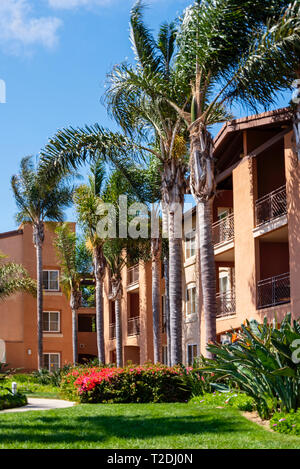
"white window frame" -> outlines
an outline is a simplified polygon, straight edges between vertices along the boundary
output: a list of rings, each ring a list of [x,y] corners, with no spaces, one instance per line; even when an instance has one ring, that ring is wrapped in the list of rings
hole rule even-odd
[[[48,272],[48,288],[50,284],[49,273],[52,272],[57,272],[57,283],[58,281],[57,289],[45,288],[43,284],[43,287],[44,291],[51,292],[55,292],[60,290],[60,271],[57,269],[43,269],[43,274],[44,276],[44,272]]]
[[[185,259],[187,260],[192,258],[195,257],[196,253],[196,233],[195,231],[191,231],[185,235]],[[192,243],[193,245],[193,249],[194,253],[192,254],[191,255],[192,249]]]
[[[189,315],[197,314],[197,297],[196,284],[194,283],[189,283],[186,287],[186,304],[185,306],[186,316],[191,316]],[[194,310],[193,312],[191,307],[191,309],[192,310],[188,311],[188,303],[189,305],[188,296],[188,291],[195,289],[195,297],[194,306]],[[191,305],[192,307],[192,302]]]
[[[192,366],[196,357],[198,356],[198,344],[194,343],[190,343],[192,344],[187,344],[187,365]],[[189,363],[189,347],[192,347],[192,351],[193,351],[193,347],[196,347],[196,356],[194,356],[194,351],[192,354],[192,363]]]
[[[44,356],[46,355],[50,358],[48,359],[49,363],[49,367],[47,368],[50,373],[51,371],[51,361],[50,357],[54,355],[57,356],[58,356],[58,369],[60,369],[61,365],[61,354],[58,352],[48,352],[44,353],[43,354],[43,362],[44,360]],[[54,371],[56,371],[55,369]],[[44,368],[44,365],[43,366]]]
[[[43,319],[43,332],[46,333],[59,333],[61,330],[61,316],[60,311],[43,311],[43,316],[46,312],[46,314],[49,314],[48,324],[49,328],[50,329],[46,330],[44,328],[44,316]],[[50,318],[50,314],[53,313],[58,314],[58,329],[56,330],[51,330],[50,327],[50,322],[51,324]]]

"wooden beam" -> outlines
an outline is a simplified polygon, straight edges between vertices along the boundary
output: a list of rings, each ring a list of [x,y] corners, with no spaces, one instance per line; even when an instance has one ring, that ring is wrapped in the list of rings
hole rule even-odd
[[[292,127],[288,127],[278,134],[265,142],[265,143],[261,145],[254,150],[243,158],[232,165],[221,173],[216,177],[216,182],[217,184],[221,182],[231,175],[232,171],[242,162],[246,159],[249,159],[257,156],[272,146],[279,141],[288,133],[292,130]]]

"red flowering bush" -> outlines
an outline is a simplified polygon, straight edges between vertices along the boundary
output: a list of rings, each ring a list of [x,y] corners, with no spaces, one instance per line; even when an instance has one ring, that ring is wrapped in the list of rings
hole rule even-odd
[[[98,403],[103,402],[127,403],[152,402],[182,402],[186,401],[191,397],[192,387],[192,380],[189,378],[192,373],[192,369],[178,366],[173,367],[169,367],[162,365],[149,365],[139,366],[130,366],[123,368],[100,368],[96,367],[81,369],[74,369],[65,376],[62,383],[62,388],[63,394],[67,397],[72,398],[76,397],[81,402]]]

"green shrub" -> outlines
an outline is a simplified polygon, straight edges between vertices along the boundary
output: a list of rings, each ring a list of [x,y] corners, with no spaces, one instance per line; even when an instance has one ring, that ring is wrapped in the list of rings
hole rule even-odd
[[[193,397],[190,401],[191,404],[219,406],[227,406],[235,408],[239,410],[244,411],[252,412],[255,408],[255,403],[254,399],[248,396],[244,393],[237,393],[233,391],[228,392],[223,393],[219,392],[210,393],[206,393],[201,396],[197,396]]]
[[[137,403],[160,402],[187,402],[191,396],[192,385],[189,376],[190,369],[186,369],[182,367],[169,367],[161,365],[155,365],[133,366],[123,368],[98,368],[74,369],[63,378],[61,387],[62,393],[66,398],[80,400],[81,402],[98,403]]]
[[[0,410],[15,408],[23,406],[27,404],[27,399],[25,395],[18,393],[14,395],[12,393],[9,389],[9,388],[0,387]]]
[[[291,434],[296,435],[300,435],[300,409],[296,412],[292,411],[289,413],[284,413],[278,412],[274,414],[270,421],[270,427],[275,431],[281,433]]]
[[[279,409],[286,412],[300,408],[300,367],[295,358],[298,342],[300,338],[300,325],[298,321],[291,321],[291,315],[287,314],[279,327],[267,323],[267,318],[261,325],[256,321],[247,321],[246,325],[242,325],[235,342],[229,345],[209,345],[208,349],[214,356],[214,360],[205,360],[205,372],[214,373],[217,379],[229,378],[237,387],[255,400],[257,409],[262,418],[270,418],[273,413]]]
[[[43,385],[50,385],[56,387],[60,387],[62,378],[65,374],[69,372],[73,367],[72,365],[65,365],[65,366],[56,371],[50,372],[46,369],[44,369],[37,371],[33,372],[32,376],[36,379],[36,382]]]

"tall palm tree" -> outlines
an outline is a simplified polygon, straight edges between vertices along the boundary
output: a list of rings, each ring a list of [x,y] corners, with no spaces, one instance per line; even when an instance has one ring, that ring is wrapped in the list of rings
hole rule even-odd
[[[109,269],[112,288],[112,299],[115,304],[116,338],[116,350],[117,366],[123,366],[122,327],[122,309],[121,307],[123,294],[122,275],[123,268],[143,257],[141,247],[144,244],[138,239],[133,239],[126,237],[123,238],[119,236],[120,222],[119,224],[122,208],[120,201],[120,195],[127,195],[129,204],[136,200],[136,194],[132,191],[132,187],[121,171],[116,170],[111,173],[107,181],[106,186],[102,193],[102,200],[100,205],[109,203],[114,209],[109,215],[113,218],[109,222],[115,223],[116,231],[114,237],[108,236],[103,246],[103,252]],[[126,224],[130,220],[126,218]]]
[[[60,262],[61,270],[60,282],[63,290],[69,300],[72,313],[72,338],[73,364],[75,365],[78,360],[78,320],[77,316],[78,310],[81,306],[82,300],[81,283],[84,274],[89,273],[85,271],[86,265],[85,258],[82,257],[82,252],[78,245],[78,240],[74,231],[72,231],[67,223],[63,223],[62,225],[58,225],[55,231],[56,236],[54,242]]]
[[[215,179],[217,168],[213,155],[213,140],[210,126],[232,119],[231,107],[233,103],[250,106],[256,110],[259,105],[266,107],[276,102],[279,92],[288,88],[295,77],[299,59],[300,5],[298,0],[289,6],[287,1],[275,1],[268,3],[228,0],[197,0],[186,11],[181,22],[178,38],[178,52],[174,73],[184,81],[191,84],[191,101],[182,106],[165,93],[165,99],[185,121],[189,132],[190,152],[190,190],[194,197],[197,205],[197,214],[200,231],[200,242],[201,276],[204,312],[206,327],[206,343],[216,341],[216,294],[214,253],[212,239],[211,208],[216,190]],[[283,6],[287,7],[280,12]]]
[[[29,156],[21,159],[20,172],[12,177],[11,184],[18,210],[16,217],[17,223],[31,223],[33,228],[33,242],[36,249],[37,287],[37,326],[38,348],[38,368],[40,371],[43,367],[43,336],[42,325],[43,303],[43,278],[42,274],[43,270],[42,251],[44,240],[45,221],[63,221],[63,209],[69,206],[72,201],[72,190],[58,177],[44,178],[39,171],[39,167],[34,165],[33,158]]]
[[[155,155],[155,151],[150,148],[149,152],[151,156],[148,160],[149,167],[145,168],[143,161],[140,157],[143,147],[134,143],[129,139],[118,133],[113,133],[97,125],[76,130],[72,129],[64,129],[52,138],[41,154],[44,174],[67,174],[69,170],[86,162],[92,162],[97,165],[99,161],[111,164],[121,172],[128,183],[124,190],[134,196],[140,201],[149,204],[156,202],[160,195],[160,179],[159,175],[160,165],[156,165],[158,160]],[[161,353],[160,346],[160,329],[158,324],[160,315],[160,291],[158,281],[159,267],[160,240],[155,235],[152,240],[153,280],[152,285],[153,311],[154,337],[155,361],[158,361]],[[79,194],[84,207],[96,209],[94,196],[88,191],[79,188],[76,198]],[[97,245],[97,253],[100,257],[102,240],[96,235]],[[85,217],[81,210],[82,222]],[[102,261],[97,263],[100,267]]]
[[[155,143],[153,148],[143,147],[146,152],[152,152],[161,161],[161,199],[167,213],[169,242],[169,273],[169,294],[171,350],[171,364],[182,362],[182,254],[181,221],[183,210],[184,195],[186,190],[187,158],[186,160],[187,149],[184,131],[184,121],[161,96],[165,94],[184,105],[188,99],[189,87],[181,80],[174,81],[173,72],[173,57],[175,46],[176,28],[174,23],[164,23],[160,29],[156,40],[143,21],[143,1],[137,0],[131,11],[131,40],[136,60],[136,66],[124,63],[115,66],[108,77],[108,86],[105,99],[109,111],[113,117],[128,135],[143,141],[150,138]]]
[[[78,219],[84,229],[87,245],[92,254],[95,280],[95,294],[96,316],[97,345],[98,355],[98,359],[100,363],[105,363],[104,331],[103,318],[103,282],[105,274],[106,261],[103,252],[103,246],[106,240],[99,237],[97,233],[97,224],[99,220],[98,209],[101,199],[101,193],[103,186],[105,175],[105,168],[102,161],[98,160],[91,167],[91,174],[89,178],[89,185],[82,185],[75,190],[74,198]]]
[[[20,292],[29,293],[36,296],[36,285],[35,281],[31,279],[28,273],[23,266],[15,263],[6,261],[6,256],[0,252],[0,300],[3,300],[10,296],[14,295],[15,293]]]

